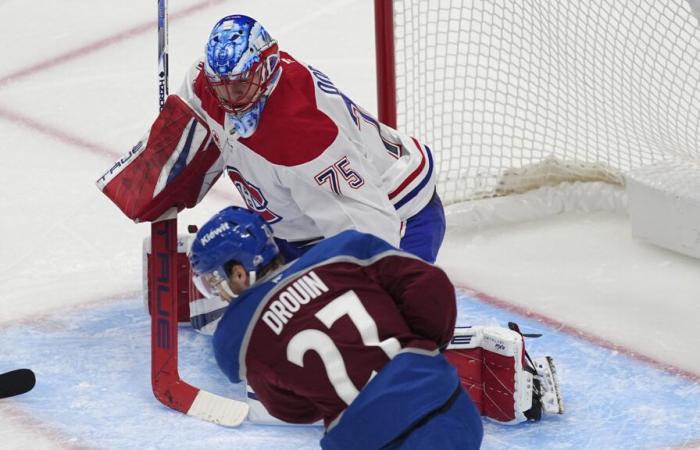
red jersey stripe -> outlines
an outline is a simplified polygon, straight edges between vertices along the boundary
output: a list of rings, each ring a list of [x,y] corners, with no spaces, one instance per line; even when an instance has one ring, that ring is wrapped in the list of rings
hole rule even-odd
[[[426,156],[423,149],[421,144],[413,137],[412,140],[418,149],[421,155],[421,161],[417,168],[393,191],[389,193],[389,199],[391,200],[403,191],[413,180],[417,178],[422,171],[425,166],[426,162]]]

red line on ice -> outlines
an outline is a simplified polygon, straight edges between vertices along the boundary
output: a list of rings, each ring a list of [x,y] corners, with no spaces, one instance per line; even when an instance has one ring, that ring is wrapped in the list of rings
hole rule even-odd
[[[0,87],[12,82],[46,70],[84,56],[110,46],[121,42],[132,37],[140,35],[147,32],[153,32],[155,35],[156,25],[156,19],[133,27],[123,31],[56,56],[21,69],[4,76],[0,77]],[[177,20],[219,3],[223,3],[225,0],[206,0],[201,2],[197,3],[175,13],[169,14],[169,21]],[[154,17],[156,11],[154,6]]]
[[[7,109],[0,106],[0,117],[12,122],[16,123],[36,131],[58,141],[75,146],[95,154],[102,155],[107,155],[115,159],[119,158],[120,153],[96,143],[92,142],[46,123]]]
[[[700,374],[674,366],[638,352],[600,337],[576,327],[567,324],[539,313],[531,311],[526,308],[513,304],[507,301],[490,295],[472,288],[464,284],[455,283],[455,286],[480,300],[486,303],[538,321],[557,330],[582,339],[604,348],[614,351],[672,374],[677,375],[696,383],[700,383]]]
[[[92,447],[78,437],[67,434],[47,422],[37,418],[29,411],[24,408],[19,401],[4,403],[0,408],[4,418],[9,418],[9,422],[13,422],[21,430],[12,430],[17,432],[26,431],[27,435],[33,436],[39,434],[44,438],[56,444],[56,446],[67,450],[88,450]],[[12,446],[12,442],[6,443]],[[30,393],[23,395],[31,395],[31,391]],[[7,433],[8,437],[12,433]]]
[[[121,42],[131,37],[156,30],[155,20],[134,27],[38,63],[32,65],[0,77],[0,88],[10,83],[52,68]],[[109,156],[116,159],[120,153],[72,134],[24,115],[0,107],[0,117],[19,124],[42,133],[48,136],[90,152]],[[79,449],[89,448],[78,438],[64,435],[62,431],[53,428],[45,422],[36,418],[29,412],[22,409],[17,405],[3,405],[5,415],[9,415],[20,427],[61,444],[64,448]],[[176,20],[190,15],[215,4],[223,3],[224,0],[206,0],[169,15],[169,20]],[[23,320],[12,321],[12,325],[46,319],[46,314]],[[69,442],[77,438],[78,442]]]

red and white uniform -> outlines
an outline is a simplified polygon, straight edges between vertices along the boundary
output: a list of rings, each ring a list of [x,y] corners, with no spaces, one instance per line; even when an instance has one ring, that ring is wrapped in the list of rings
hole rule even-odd
[[[219,169],[227,173],[251,210],[258,212],[271,224],[277,237],[290,241],[302,241],[334,235],[345,229],[354,229],[378,236],[395,246],[399,245],[402,222],[419,212],[431,199],[435,188],[435,174],[431,151],[417,140],[380,123],[339,91],[326,76],[314,68],[300,63],[287,53],[281,52],[282,76],[263,109],[256,131],[249,137],[239,136],[207,86],[201,60],[192,66],[178,94],[205,120],[222,155],[208,171]]]

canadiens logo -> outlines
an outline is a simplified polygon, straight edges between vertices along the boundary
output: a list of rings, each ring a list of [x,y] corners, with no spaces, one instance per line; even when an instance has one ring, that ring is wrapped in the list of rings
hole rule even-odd
[[[259,214],[268,224],[272,224],[281,221],[282,217],[276,214],[268,208],[268,202],[261,190],[256,186],[247,181],[240,172],[235,167],[227,166],[227,172],[229,177],[238,190],[249,209]]]

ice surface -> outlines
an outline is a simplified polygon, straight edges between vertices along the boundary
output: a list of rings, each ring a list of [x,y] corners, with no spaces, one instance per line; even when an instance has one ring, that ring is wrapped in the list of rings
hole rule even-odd
[[[241,448],[314,448],[322,430],[316,428],[261,427],[248,424],[236,430],[223,429],[165,409],[151,396],[149,382],[148,323],[140,302],[142,240],[149,226],[132,224],[94,187],[94,182],[117,156],[136,142],[157,114],[155,2],[52,0],[29,3],[19,0],[0,1],[3,67],[0,71],[0,314],[0,372],[27,366],[37,370],[37,387],[29,394],[0,402],[0,447],[9,449],[42,448],[209,448],[213,445]],[[509,428],[487,422],[485,448],[687,448],[700,446],[699,358],[697,324],[700,317],[700,262],[634,241],[629,235],[625,218],[601,215],[573,216],[470,234],[451,229],[439,260],[457,284],[472,287],[503,301],[499,304],[461,299],[461,320],[493,320],[501,323],[515,315],[503,305],[534,315],[517,319],[528,329],[545,331],[545,337],[532,342],[533,353],[548,352],[556,358],[562,373],[567,415]],[[187,66],[199,55],[210,27],[222,15],[241,11],[261,20],[286,50],[324,70],[353,100],[375,111],[371,3],[348,0],[187,1],[171,0],[171,87],[177,87]],[[182,377],[216,392],[241,396],[240,387],[227,385],[212,362],[207,339],[182,330]],[[237,197],[225,179],[200,206],[183,214],[179,224],[199,223]]]
[[[7,350],[0,355],[0,367],[6,367],[19,360],[35,369],[38,381],[35,391],[0,407],[0,411],[28,415],[41,424],[39,430],[60,430],[59,445],[78,443],[99,448],[210,448],[215,445],[235,444],[236,448],[255,449],[281,449],[316,448],[323,431],[320,427],[263,426],[248,423],[234,429],[213,425],[165,408],[152,397],[149,381],[150,321],[144,312],[141,299],[116,300],[80,308],[65,316],[7,326],[0,333]],[[601,347],[531,319],[493,306],[477,297],[460,291],[458,324],[506,324],[508,320],[517,322],[524,333],[541,333],[543,337],[526,340],[532,356],[553,355],[561,378],[566,414],[546,416],[541,422],[508,426],[486,421],[485,449],[634,448],[656,448],[679,445],[697,439],[700,422],[697,406],[700,402],[700,386],[694,381],[664,371],[619,352]],[[230,384],[216,366],[209,337],[197,334],[187,327],[180,329],[180,374],[183,379],[206,390],[238,399],[244,399],[244,386]]]

